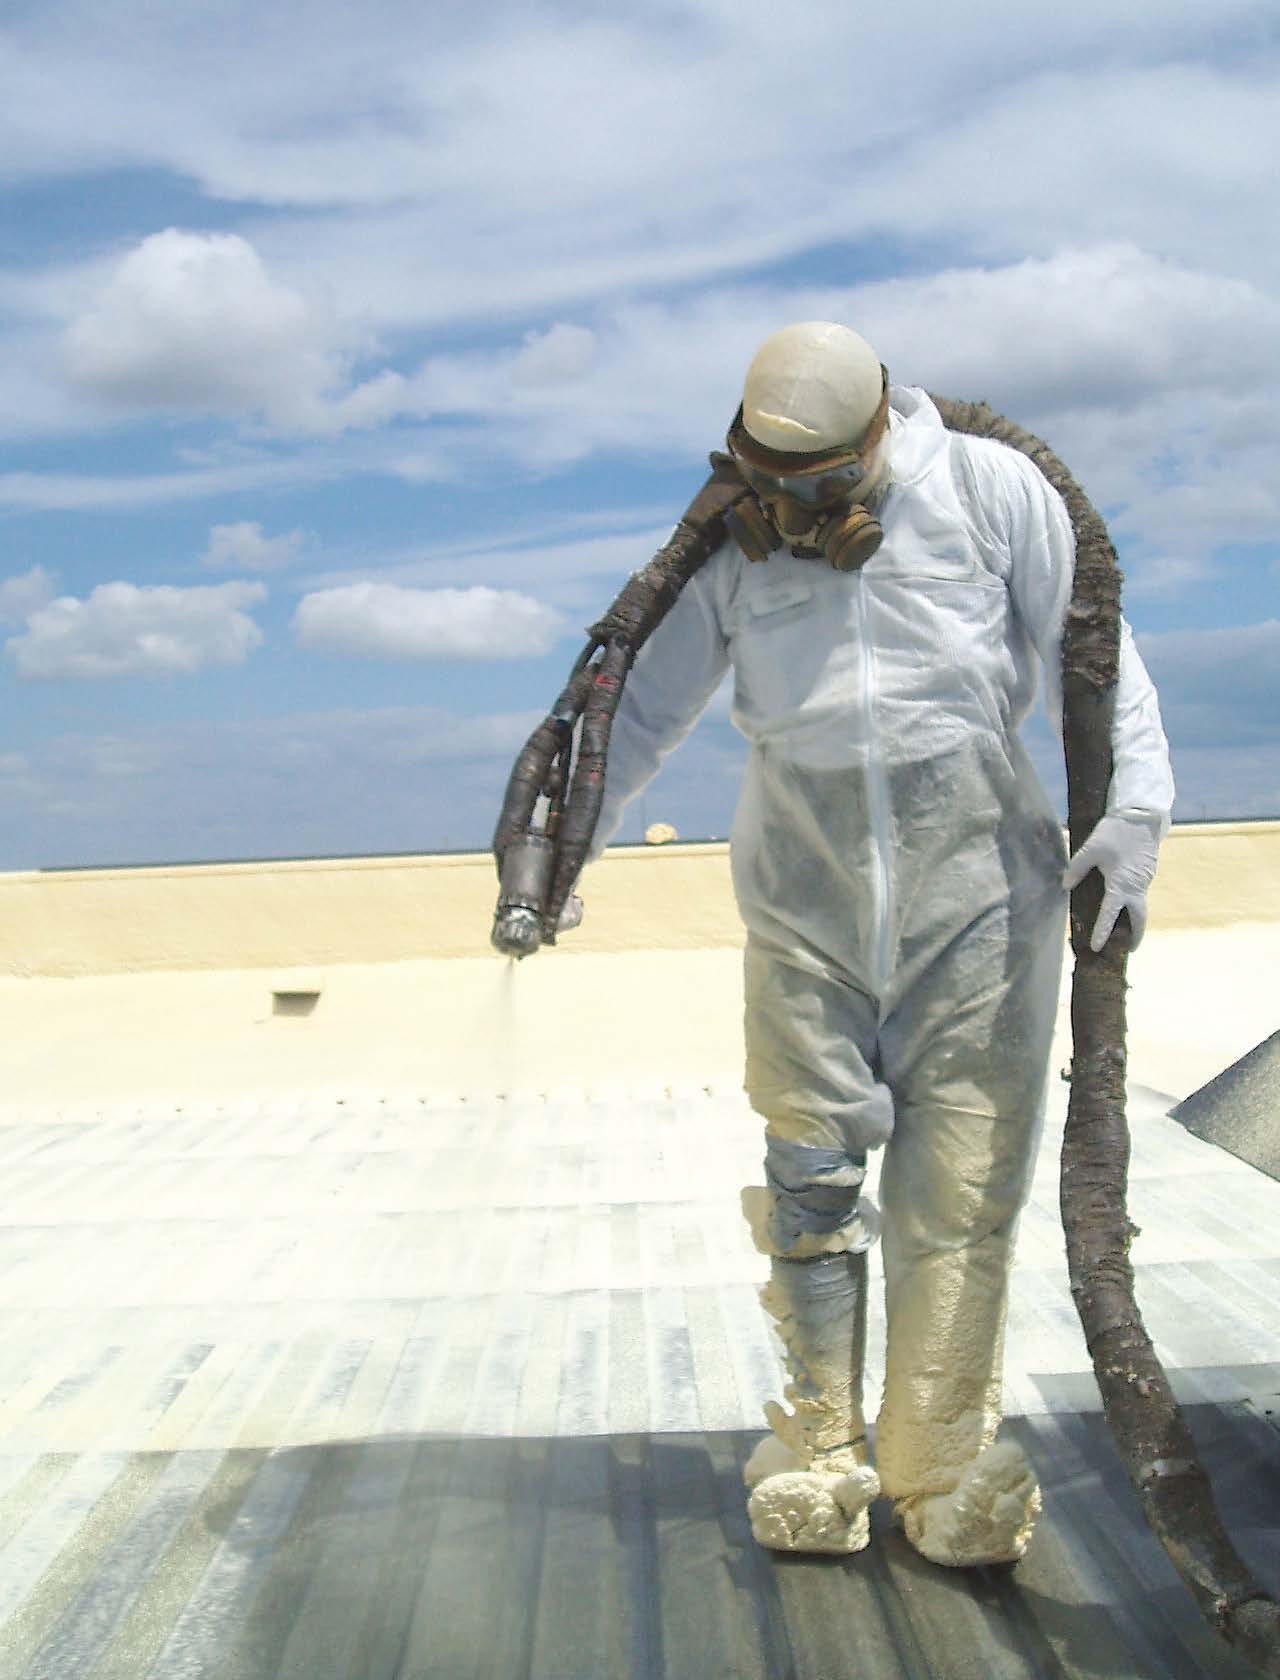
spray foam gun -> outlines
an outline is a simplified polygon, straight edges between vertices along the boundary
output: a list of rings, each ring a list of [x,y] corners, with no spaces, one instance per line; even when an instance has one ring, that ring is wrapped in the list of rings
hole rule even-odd
[[[728,455],[717,452],[710,457],[712,472],[679,521],[670,539],[641,570],[633,574],[601,620],[587,630],[589,639],[551,711],[526,742],[513,767],[492,843],[501,883],[490,942],[502,953],[519,959],[555,941],[561,913],[588,855],[603,800],[609,736],[626,678],[641,647],[674,604],[685,584],[737,527],[737,506],[753,496]]]

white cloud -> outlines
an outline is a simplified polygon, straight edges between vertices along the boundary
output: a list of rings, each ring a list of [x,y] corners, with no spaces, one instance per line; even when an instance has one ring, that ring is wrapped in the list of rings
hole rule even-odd
[[[1121,11],[1095,0],[1031,18],[1014,0],[985,0],[961,16],[938,0],[904,0],[872,43],[836,0],[813,0],[779,28],[776,10],[758,0],[683,0],[648,15],[569,8],[542,0],[420,12],[393,0],[371,0],[358,14],[332,0],[283,0],[268,12],[222,13],[216,25],[194,0],[171,0],[163,18],[133,4],[121,6],[131,25],[126,53],[114,22],[86,0],[48,0],[40,7],[18,8],[8,34],[7,157],[14,172],[83,166],[96,160],[176,166],[222,196],[308,204],[402,199],[422,181],[436,189],[454,162],[448,142],[467,137],[485,162],[513,172],[512,197],[552,158],[574,183],[595,169],[605,141],[623,178],[643,181],[654,157],[720,161],[744,145],[749,162],[770,155],[765,125],[794,142],[811,110],[825,118],[891,111],[895,99],[946,111],[948,93],[984,78],[994,86],[1042,62],[1093,70],[1144,60],[1201,58],[1239,32],[1263,53],[1266,0],[1220,0],[1210,16],[1193,0],[1162,0],[1156,29],[1150,10]],[[801,84],[810,96],[794,113],[781,100],[769,126],[756,121],[758,94]],[[583,110],[587,89],[608,86],[611,97]],[[81,112],[80,125],[65,123],[68,107]]]
[[[826,316],[855,322],[875,341],[897,378],[960,396],[979,396],[1045,435],[1111,518],[1138,588],[1157,572],[1148,556],[1168,559],[1157,571],[1166,594],[1176,573],[1188,581],[1206,575],[1205,554],[1223,542],[1266,542],[1280,534],[1280,492],[1269,466],[1280,443],[1280,421],[1269,396],[1280,368],[1280,300],[1256,284],[1174,262],[1131,244],[1111,244],[989,267],[950,267],[936,273],[852,286],[725,285],[660,302],[625,302],[592,310],[589,323],[562,318],[544,332],[515,333],[492,349],[432,354],[404,379],[397,401],[403,413],[424,422],[285,459],[217,465],[204,474],[178,472],[117,479],[26,473],[0,474],[0,503],[29,507],[136,506],[259,483],[379,471],[429,485],[461,481],[503,466],[542,475],[594,456],[698,461],[719,438],[736,401],[742,368],[759,339],[786,319]]]
[[[1227,447],[1226,429],[1235,423],[1237,451],[1280,443],[1280,425],[1270,414],[1269,396],[1280,362],[1280,300],[1251,283],[1172,262],[1127,243],[1072,250],[993,267],[970,266],[852,286],[741,285],[706,288],[659,302],[624,301],[594,308],[589,325],[562,319],[546,332],[486,348],[430,354],[405,381],[402,412],[432,424],[407,435],[431,438],[436,448],[420,470],[400,433],[388,463],[415,482],[436,479],[488,469],[496,457],[539,472],[565,468],[595,453],[635,459],[693,458],[718,442],[738,399],[742,372],[759,340],[789,319],[828,318],[852,322],[870,337],[900,383],[919,383],[950,395],[986,398],[1017,420],[1052,425],[1051,441],[1083,435],[1089,464],[1145,451],[1164,457],[1186,437],[1202,449]],[[1106,448],[1089,443],[1106,430]]]
[[[763,15],[716,19],[710,7],[686,7],[682,22],[587,27],[524,18],[498,41],[441,43],[405,125],[422,136],[381,179],[374,147],[362,183],[340,193],[343,210],[264,222],[253,237],[274,263],[317,276],[388,328],[561,312],[587,301],[654,287],[703,284],[845,241],[853,267],[887,240],[958,247],[990,260],[1128,238],[1195,264],[1210,247],[1228,272],[1274,284],[1279,266],[1273,242],[1255,235],[1270,219],[1269,157],[1280,138],[1280,97],[1273,60],[1256,53],[1250,66],[1176,59],[1178,31],[1167,17],[1150,58],[1097,10],[1037,22],[990,3],[962,30],[934,4],[901,8],[875,42],[876,76],[866,76],[866,40],[839,10],[814,4],[781,29]],[[338,140],[335,129],[292,154],[300,203],[313,203],[306,164],[320,191],[352,176],[359,139]],[[331,148],[347,154],[337,171],[317,181]],[[265,191],[263,174],[239,184],[249,199]],[[594,86],[611,88],[607,102],[583,97]],[[803,97],[777,98],[778,87],[803,88]],[[508,76],[501,100],[484,96]],[[1225,47],[1231,24],[1215,18]]]
[[[1143,557],[1136,571],[1129,569],[1124,572],[1123,599],[1126,605],[1135,601],[1159,600],[1180,596],[1191,586],[1201,584],[1212,577],[1214,569],[1208,558],[1158,553]]]
[[[287,565],[296,558],[304,540],[302,531],[297,530],[275,537],[267,537],[258,522],[237,522],[212,526],[202,565],[215,570],[260,571],[274,569]]]
[[[868,334],[897,373],[951,393],[986,395],[1035,413],[1102,407],[1131,408],[1155,393],[1168,395],[1228,389],[1239,396],[1270,383],[1269,365],[1280,352],[1280,302],[1249,282],[1170,261],[1129,243],[1072,249],[995,268],[969,267],[862,288],[850,298]]]
[[[1280,490],[1270,469],[1280,432],[1270,393],[1280,366],[1280,301],[1254,283],[1190,267],[1127,244],[1113,244],[988,267],[951,267],[932,274],[851,286],[725,286],[659,302],[630,302],[594,309],[588,322],[561,319],[544,332],[515,333],[494,348],[428,356],[402,383],[402,411],[426,422],[270,461],[223,462],[207,470],[115,479],[27,473],[0,474],[0,502],[29,507],[136,506],[259,483],[377,471],[432,485],[466,480],[501,466],[545,475],[595,455],[701,462],[736,404],[742,368],[758,340],[784,320],[820,316],[853,321],[870,335],[898,378],[961,396],[979,396],[1045,435],[1109,515],[1137,596],[1212,576],[1207,556],[1223,542],[1268,542],[1280,535]],[[467,574],[496,585],[508,574],[500,567]]]
[[[552,386],[576,380],[590,368],[596,348],[595,334],[586,328],[561,320],[545,331],[526,333],[522,347],[512,363],[510,376],[514,384],[532,387]]]
[[[5,651],[20,677],[31,679],[89,678],[191,674],[206,668],[240,663],[263,641],[260,629],[243,609],[265,599],[266,589],[260,583],[234,582],[214,587],[137,586],[124,581],[97,586],[86,599],[62,596],[31,613],[25,632],[5,643]]]
[[[0,475],[0,506],[29,510],[51,511],[136,509],[209,498],[269,487],[319,481],[336,476],[339,469],[332,459],[321,460],[298,455],[289,458],[208,465],[189,470],[115,475],[96,473],[18,471]]]
[[[70,324],[63,344],[70,378],[89,392],[128,408],[261,413],[276,426],[307,432],[327,432],[378,424],[396,410],[401,381],[388,371],[346,390],[353,355],[336,320],[297,291],[271,279],[252,245],[239,235],[191,233],[172,228],[146,238],[125,256],[97,300]]]
[[[700,460],[718,440],[738,398],[742,370],[759,340],[784,321],[808,318],[848,320],[870,335],[898,380],[961,397],[981,398],[1046,437],[1109,516],[1137,585],[1169,591],[1175,575],[1188,584],[1209,574],[1205,556],[1224,542],[1263,542],[1280,538],[1280,490],[1270,466],[1280,442],[1280,422],[1270,396],[1280,369],[1280,300],[1251,283],[1178,264],[1125,243],[988,267],[953,267],[928,275],[849,286],[736,286],[595,310],[589,328],[564,321],[536,346],[589,344],[566,377],[532,383],[518,375],[528,345],[431,355],[407,381],[405,410],[432,421],[414,433],[434,440],[433,458],[416,480],[458,476],[492,470],[495,459],[542,475],[593,457]],[[401,431],[387,461],[394,471],[410,471]]]
[[[34,330],[11,326],[5,331],[4,310],[0,305],[0,353],[3,357],[5,376],[0,383],[0,438],[28,440],[66,435],[99,423],[101,417],[91,412],[91,406],[63,380],[51,375],[59,367],[60,345],[58,329],[42,328]]]
[[[818,0],[779,29],[764,4],[690,0],[651,16],[574,14],[543,4],[423,21],[390,3],[375,5],[376,28],[322,2],[304,24],[287,3],[244,34],[205,35],[198,65],[182,44],[200,16],[175,0],[165,26],[140,30],[128,64],[107,49],[102,18],[76,0],[57,0],[11,33],[12,102],[0,117],[0,147],[18,173],[117,160],[166,168],[246,207],[238,233],[157,233],[109,269],[101,258],[0,275],[0,304],[24,321],[74,320],[65,343],[80,386],[122,409],[191,406],[305,435],[403,423],[381,439],[383,468],[431,485],[507,462],[545,474],[597,453],[668,458],[704,452],[724,423],[746,355],[765,330],[818,307],[878,334],[895,373],[1052,423],[1051,440],[1105,501],[1133,508],[1127,531],[1138,551],[1169,549],[1161,504],[1143,495],[1146,461],[1196,435],[1178,470],[1194,506],[1169,555],[1191,577],[1211,502],[1231,538],[1266,536],[1273,513],[1215,493],[1260,480],[1260,455],[1196,493],[1210,463],[1202,409],[1218,399],[1216,426],[1274,387],[1280,353],[1269,161],[1280,138],[1280,83],[1259,0],[1225,0],[1208,15],[1190,0],[1165,0],[1159,29],[1095,0],[1028,22],[1012,0],[989,0],[960,19],[936,0],[908,0],[876,42],[877,76],[865,76],[865,42],[833,0]],[[896,278],[865,287],[725,286],[717,277],[808,257],[845,240],[851,272],[890,255]],[[19,505],[109,504],[111,488],[14,473],[0,487]],[[75,405],[41,396],[34,351],[0,427],[67,427]],[[444,347],[468,324],[505,333],[499,349],[429,353],[398,335],[432,330]],[[396,365],[362,377],[373,331],[389,338]],[[753,115],[776,86],[804,87],[762,127]],[[274,46],[298,66],[286,89],[268,67]],[[156,475],[127,494],[194,494]],[[1266,417],[1256,450],[1274,447],[1276,422]],[[609,101],[583,101],[583,89],[608,85]],[[361,470],[349,439],[342,463]]]
[[[9,181],[62,179],[49,215],[24,216],[0,283],[0,435],[38,444],[0,475],[0,506],[32,513],[149,509],[222,494],[205,525],[260,511],[242,491],[346,481],[351,507],[327,493],[279,526],[326,524],[326,563],[347,528],[401,543],[411,500],[418,530],[499,529],[517,498],[479,495],[500,480],[540,479],[527,501],[552,523],[570,492],[550,480],[593,458],[607,465],[570,486],[577,508],[653,497],[661,506],[587,538],[569,528],[396,557],[376,574],[352,537],[346,574],[316,581],[509,590],[584,622],[668,531],[735,405],[743,366],[759,338],[786,319],[831,314],[868,330],[899,378],[991,402],[1045,435],[1106,510],[1138,607],[1204,601],[1238,543],[1261,585],[1280,526],[1277,308],[1280,292],[1272,159],[1280,142],[1280,63],[1268,0],[1162,0],[1157,12],[1094,0],[1048,10],[997,0],[967,8],[905,0],[872,41],[838,0],[815,0],[779,19],[768,0],[687,0],[639,11],[500,0],[486,10],[292,0],[257,9],[47,0],[6,16],[0,152]],[[365,601],[363,632],[384,657],[390,631]],[[60,207],[95,195],[95,216],[62,223]],[[1252,597],[1233,554],[1232,598],[1247,615]],[[325,766],[313,732],[288,743]],[[109,452],[93,453],[106,426],[119,429]]]
[[[562,624],[556,612],[520,592],[482,587],[422,590],[390,583],[365,581],[316,591],[303,596],[292,619],[296,636],[303,645],[352,656],[391,660],[496,659],[539,657],[552,649]]]
[[[0,625],[21,624],[33,613],[50,602],[56,593],[54,577],[39,564],[24,574],[0,580]]]
[[[241,227],[278,281],[385,329],[560,314],[590,299],[708,281],[844,241],[878,255],[886,240],[955,244],[988,260],[1128,238],[1194,263],[1208,247],[1229,272],[1274,282],[1279,266],[1269,227],[1280,104],[1263,0],[1222,0],[1211,12],[1189,0],[1162,0],[1158,30],[1146,9],[1081,4],[1031,18],[1011,0],[987,0],[962,15],[935,0],[903,4],[875,38],[870,74],[867,35],[835,0],[815,0],[779,25],[767,6],[690,0],[656,11],[608,14],[535,4],[417,17],[397,3],[346,16],[335,0],[296,12],[287,4],[212,39],[196,6],[173,0],[163,27],[138,28],[125,64],[113,26],[85,2],[47,6],[60,22],[13,27],[7,68],[12,96],[0,118],[0,152],[14,171],[136,164],[169,171],[246,210]],[[287,84],[271,52],[288,58]]]
[[[916,125],[883,171],[869,172],[858,184],[857,218],[872,225],[885,218],[904,234],[965,238],[973,248],[999,256],[1017,248],[1043,253],[1064,242],[1086,244],[1126,237],[1191,263],[1202,260],[1207,225],[1219,230],[1217,247],[1234,273],[1274,283],[1278,275],[1275,243],[1254,238],[1279,126],[1275,53],[1249,51],[1247,26],[1235,40],[1226,32],[1200,51],[1178,52],[1162,41],[1149,57],[1109,51],[1105,38],[1086,39],[1102,18],[1094,14],[1074,62],[1053,60],[1060,38],[1057,23],[1028,40],[1020,74],[992,78],[951,104],[942,124]],[[929,53],[931,69],[940,67],[941,54]]]
[[[675,508],[639,506],[531,518],[496,535],[482,530],[468,539],[396,547],[371,557],[366,544],[325,545],[326,568],[299,578],[297,586],[311,593],[371,581],[434,591],[472,588],[481,576],[488,587],[526,595],[536,586],[537,598],[560,615],[562,633],[571,641],[601,614],[631,573],[643,566],[669,537],[675,522]],[[703,478],[695,464],[675,502],[690,499]]]
[[[478,540],[388,553],[372,566],[362,550],[357,561],[307,578],[307,587],[326,590],[353,583],[386,582],[434,590],[476,587],[469,581],[482,574],[489,586],[523,591],[535,579],[541,595],[561,610],[598,616],[600,592],[614,579],[619,588],[632,571],[643,565],[670,535],[674,517],[659,525],[651,525],[652,510],[630,510],[615,519],[602,519],[603,531],[583,536],[559,526],[553,533],[534,528],[496,540]],[[690,496],[696,487],[696,473],[690,480]]]

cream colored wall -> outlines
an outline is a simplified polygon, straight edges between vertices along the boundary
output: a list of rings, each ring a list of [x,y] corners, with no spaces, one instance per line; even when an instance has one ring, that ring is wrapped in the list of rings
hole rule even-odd
[[[0,975],[68,976],[156,971],[280,968],[486,956],[497,883],[488,856],[456,855],[10,874],[0,876]],[[566,955],[659,949],[708,949],[740,945],[742,934],[732,897],[726,844],[674,845],[657,848],[614,848],[590,868],[583,882],[588,914],[582,927],[561,941]],[[1280,920],[1280,822],[1176,826],[1165,843],[1150,906],[1154,928],[1219,927],[1242,921]]]
[[[1176,825],[1165,841],[1150,898],[1152,924],[1167,928],[1226,927],[1236,923],[1280,920],[1280,822]]]

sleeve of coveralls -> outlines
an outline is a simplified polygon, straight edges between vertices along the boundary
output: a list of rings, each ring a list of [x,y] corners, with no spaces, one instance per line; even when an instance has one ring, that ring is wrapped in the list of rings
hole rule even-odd
[[[588,859],[595,861],[619,826],[626,805],[650,783],[665,756],[688,735],[721,679],[728,665],[728,651],[716,606],[711,575],[721,556],[715,556],[685,587],[677,601],[643,646],[627,679],[611,731],[604,798]]]
[[[1062,735],[1061,643],[1074,568],[1074,538],[1064,502],[1033,465],[1016,453],[1012,459],[1021,485],[1010,487],[1011,590],[1043,665],[1046,705],[1056,734]],[[1130,626],[1122,618],[1119,665],[1112,726],[1113,769],[1106,810],[1139,812],[1159,818],[1161,836],[1168,831],[1174,790],[1166,737],[1162,725],[1156,692],[1134,642]]]

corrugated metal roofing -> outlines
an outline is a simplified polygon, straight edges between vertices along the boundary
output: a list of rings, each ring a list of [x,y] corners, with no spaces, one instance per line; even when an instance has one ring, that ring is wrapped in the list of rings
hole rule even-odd
[[[878,1509],[872,1548],[852,1559],[777,1558],[751,1542],[739,1474],[781,1377],[755,1289],[764,1272],[737,1211],[737,1188],[759,1177],[757,1123],[735,1091],[635,1086],[517,1098],[299,1098],[171,1110],[0,1114],[5,1163],[0,1265],[0,1667],[1,1680],[305,1676],[537,1677],[774,1677],[1233,1676],[1247,1672],[1210,1636],[1142,1522],[1111,1451],[1066,1283],[1056,1204],[1059,1089],[1021,1239],[1009,1329],[1008,1424],[1038,1465],[1047,1504],[1029,1556],[1015,1569],[944,1572],[916,1557]],[[1146,1319],[1202,1440],[1237,1542],[1267,1583],[1280,1586],[1280,1443],[1263,1401],[1280,1390],[1280,1185],[1166,1120],[1167,1101],[1133,1092],[1135,1258]],[[872,1339],[872,1399],[882,1346]]]

